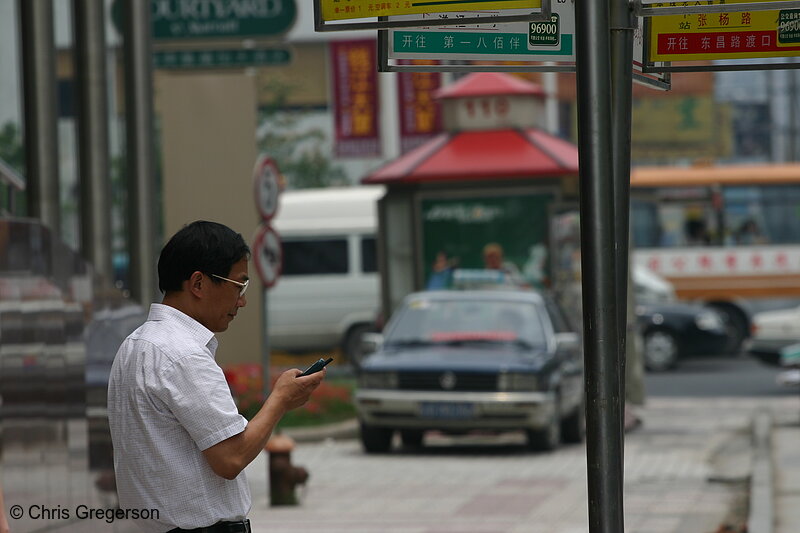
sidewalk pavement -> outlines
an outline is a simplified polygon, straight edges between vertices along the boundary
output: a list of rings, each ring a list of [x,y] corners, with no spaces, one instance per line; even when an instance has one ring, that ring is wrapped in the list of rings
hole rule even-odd
[[[773,455],[772,466],[774,470],[774,498],[775,526],[774,533],[795,533],[800,530],[800,419],[800,407],[798,405],[793,422],[791,419],[780,422],[772,429],[771,450]],[[752,530],[751,533],[760,533]]]
[[[503,453],[451,451],[446,437],[430,438],[422,452],[399,450],[387,455],[364,455],[356,438],[357,427],[353,421],[315,430],[286,431],[299,442],[293,454],[293,463],[308,468],[310,475],[308,486],[298,490],[302,503],[295,507],[268,507],[265,453],[247,471],[253,491],[253,508],[250,514],[254,533],[314,531],[318,532],[401,531],[405,533],[479,532],[580,533],[588,532],[588,507],[585,446],[566,446],[551,454],[526,453],[510,447]],[[644,424],[626,435],[624,504],[626,533],[796,533],[800,520],[800,396],[783,396],[774,398],[653,398],[639,412]]]

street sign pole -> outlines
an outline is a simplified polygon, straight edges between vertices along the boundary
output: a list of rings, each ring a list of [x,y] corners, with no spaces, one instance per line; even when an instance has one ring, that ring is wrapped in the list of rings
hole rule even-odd
[[[265,401],[270,393],[271,385],[270,369],[271,363],[271,355],[268,330],[269,321],[268,304],[268,291],[276,283],[281,270],[282,256],[280,241],[276,232],[271,228],[270,223],[278,209],[278,200],[282,187],[282,177],[275,161],[266,155],[262,155],[257,158],[253,173],[253,195],[262,224],[255,237],[252,254],[258,275],[263,284],[261,317],[263,350],[261,355],[262,369],[262,393]]]
[[[633,47],[635,23],[634,15],[627,0],[611,0],[610,19],[611,82],[611,100],[612,124],[611,122],[613,188],[616,253],[616,296],[617,308],[619,389],[620,401],[624,407],[626,395],[625,390],[626,383],[627,347],[629,259],[629,235],[631,146],[632,94],[632,72],[630,65],[633,60]],[[619,417],[621,440],[620,456],[624,459],[624,415]]]
[[[268,288],[264,287],[262,291],[262,344],[263,348],[261,360],[262,364],[262,380],[263,378],[262,390],[264,401],[269,396],[271,387],[270,374],[271,356],[269,343],[268,324]]]
[[[620,393],[619,337],[617,303],[614,202],[612,153],[614,149],[611,132],[611,62],[609,12],[610,1],[576,2],[576,62],[578,97],[582,279],[585,349],[585,379],[587,422],[587,456],[589,529],[590,533],[616,533],[624,531],[623,521],[622,405]]]

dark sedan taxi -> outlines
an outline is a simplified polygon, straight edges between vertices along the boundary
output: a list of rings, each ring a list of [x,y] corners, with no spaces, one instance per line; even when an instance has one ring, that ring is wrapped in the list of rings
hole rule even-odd
[[[420,292],[409,295],[388,323],[377,352],[364,359],[355,396],[363,447],[369,453],[390,451],[396,430],[405,446],[420,446],[427,430],[461,433],[477,430],[484,432],[524,431],[532,449],[548,450],[556,448],[562,440],[576,442],[582,440],[585,427],[583,403],[583,353],[578,333],[570,329],[554,302],[536,291],[482,290]]]

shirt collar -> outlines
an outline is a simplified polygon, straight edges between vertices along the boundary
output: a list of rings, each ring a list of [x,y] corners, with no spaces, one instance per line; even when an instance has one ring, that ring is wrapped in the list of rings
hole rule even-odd
[[[147,321],[172,321],[177,322],[187,329],[188,332],[201,343],[209,348],[213,356],[218,345],[218,341],[215,336],[214,333],[193,318],[174,307],[157,303],[152,303],[150,309]]]

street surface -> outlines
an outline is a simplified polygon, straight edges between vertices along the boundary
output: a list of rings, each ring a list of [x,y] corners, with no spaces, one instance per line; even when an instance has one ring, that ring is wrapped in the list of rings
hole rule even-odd
[[[429,438],[422,450],[404,450],[397,443],[391,455],[365,455],[355,439],[298,444],[293,456],[293,464],[305,466],[310,472],[309,486],[299,491],[302,501],[299,507],[269,508],[266,490],[266,465],[263,457],[247,469],[254,496],[252,517],[255,532],[359,532],[393,531],[414,533],[475,532],[584,533],[588,531],[586,453],[584,445],[565,446],[553,453],[527,452],[520,435],[453,437],[439,435]],[[774,370],[744,358],[686,360],[676,372],[647,376],[648,404],[639,411],[644,425],[626,435],[625,460],[625,528],[628,533],[714,533],[722,523],[743,524],[747,516],[747,478],[750,466],[749,430],[753,414],[762,408],[770,411],[778,422],[796,417],[800,410],[797,394],[774,386]],[[756,390],[761,396],[743,395]]]
[[[756,396],[762,397],[791,395],[793,390],[776,386],[775,378],[781,370],[776,367],[771,367],[743,354],[738,356],[716,356],[689,358],[680,360],[677,368],[667,372],[645,374],[645,389],[647,397],[659,397],[663,396],[678,397]],[[793,394],[800,395],[795,388]]]

